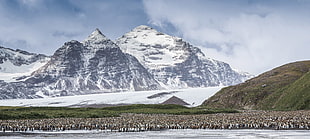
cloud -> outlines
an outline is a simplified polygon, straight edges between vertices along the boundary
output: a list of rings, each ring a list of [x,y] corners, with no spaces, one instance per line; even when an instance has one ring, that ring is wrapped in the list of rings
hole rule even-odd
[[[260,73],[280,65],[298,60],[310,59],[308,52],[310,51],[309,43],[310,29],[310,3],[307,1],[250,1],[224,1],[199,1],[195,0],[191,1],[182,0],[168,1],[156,0],[158,1],[144,0],[145,10],[149,17],[149,23],[164,28],[166,24],[170,24],[179,30],[183,37],[196,45],[200,45],[207,55],[213,58],[225,61],[231,64],[233,67],[256,74]]]
[[[147,22],[147,18],[143,10],[143,6],[141,0],[126,1],[128,0],[94,0],[90,1],[80,0],[0,0],[0,20],[1,18],[0,27],[1,32],[0,35],[0,45],[12,48],[47,54],[52,54],[57,48],[61,47],[64,42],[72,40],[76,40],[83,41],[95,28],[99,28],[107,36],[112,39],[119,37],[134,27]]]
[[[305,0],[284,0],[280,1],[272,0],[267,1],[241,0],[223,0],[219,1],[213,0],[171,0],[167,1],[159,0],[130,0],[94,0],[90,1],[80,0],[0,0],[0,45],[5,47],[16,48],[29,51],[47,54],[51,54],[65,42],[73,39],[81,41],[89,35],[95,28],[99,28],[105,35],[112,39],[119,37],[133,28],[139,25],[148,23],[157,27],[167,34],[179,36],[202,48],[208,56],[217,59],[227,62],[236,68],[256,74],[286,63],[298,60],[309,59],[309,53],[310,19],[310,2]]]

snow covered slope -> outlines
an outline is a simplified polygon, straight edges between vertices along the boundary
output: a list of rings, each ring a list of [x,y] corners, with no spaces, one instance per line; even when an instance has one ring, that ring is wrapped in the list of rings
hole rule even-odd
[[[125,53],[129,53],[137,58],[161,84],[169,88],[199,87],[203,87],[225,85],[232,85],[242,82],[252,76],[234,70],[226,63],[208,58],[203,54],[199,48],[193,46],[187,42],[184,41],[180,38],[167,35],[157,31],[150,27],[143,25],[137,27],[130,32],[127,33],[115,41]]]
[[[34,71],[46,64],[50,58],[44,55],[31,53],[17,49],[18,50],[14,50],[7,48],[5,48],[0,46],[0,80],[4,80],[6,82],[12,82],[21,81],[16,79],[22,79],[22,77],[29,76]]]
[[[154,91],[125,92],[117,93],[94,94],[88,95],[68,96],[58,97],[51,97],[35,99],[16,99],[0,100],[0,105],[3,106],[53,106],[57,107],[66,106],[71,106],[75,107],[97,105],[95,106],[106,105],[129,104],[158,104],[163,102],[173,96],[177,96],[177,97],[182,99],[186,102],[190,104],[190,106],[197,106],[201,104],[204,100],[212,96],[216,92],[222,88],[220,87],[209,87],[207,88],[199,88],[181,89],[161,91],[160,90]]]

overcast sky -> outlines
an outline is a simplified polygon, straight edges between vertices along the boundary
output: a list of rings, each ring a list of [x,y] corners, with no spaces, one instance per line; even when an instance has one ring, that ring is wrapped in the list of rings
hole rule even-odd
[[[32,52],[42,53],[50,55],[65,42],[71,40],[77,40],[81,41],[89,35],[95,28],[99,28],[106,36],[113,40],[141,24],[148,25],[170,35],[181,37],[193,44],[200,47],[206,54],[209,57],[227,62],[234,68],[254,74],[259,74],[280,65],[291,62],[310,59],[310,1],[306,0],[189,0],[82,0],[0,0],[0,45],[9,48],[26,50]]]

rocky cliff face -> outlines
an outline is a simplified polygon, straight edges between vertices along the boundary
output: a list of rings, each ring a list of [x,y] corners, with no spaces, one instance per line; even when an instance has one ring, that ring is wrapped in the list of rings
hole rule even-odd
[[[115,41],[125,53],[128,53],[136,57],[148,70],[161,84],[168,88],[200,87],[216,86],[223,85],[230,85],[242,82],[250,77],[249,74],[240,73],[232,69],[229,64],[208,58],[202,53],[200,49],[191,45],[180,38],[167,35],[157,31],[147,26],[142,25],[125,34],[120,38]]]

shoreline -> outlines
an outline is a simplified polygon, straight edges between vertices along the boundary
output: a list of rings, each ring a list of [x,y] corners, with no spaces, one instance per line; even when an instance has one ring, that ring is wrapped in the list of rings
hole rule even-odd
[[[46,119],[13,120],[0,120],[0,132],[4,133],[15,132],[20,132],[31,133],[39,131],[55,132],[59,131],[90,130],[121,132],[132,132],[153,131],[157,131],[169,129],[242,129],[257,129],[280,130],[310,130],[310,110],[307,111],[303,110],[301,111],[244,111],[240,113],[222,113],[214,114],[192,115],[179,115],[157,114],[123,114],[119,117],[95,118],[68,118]]]

